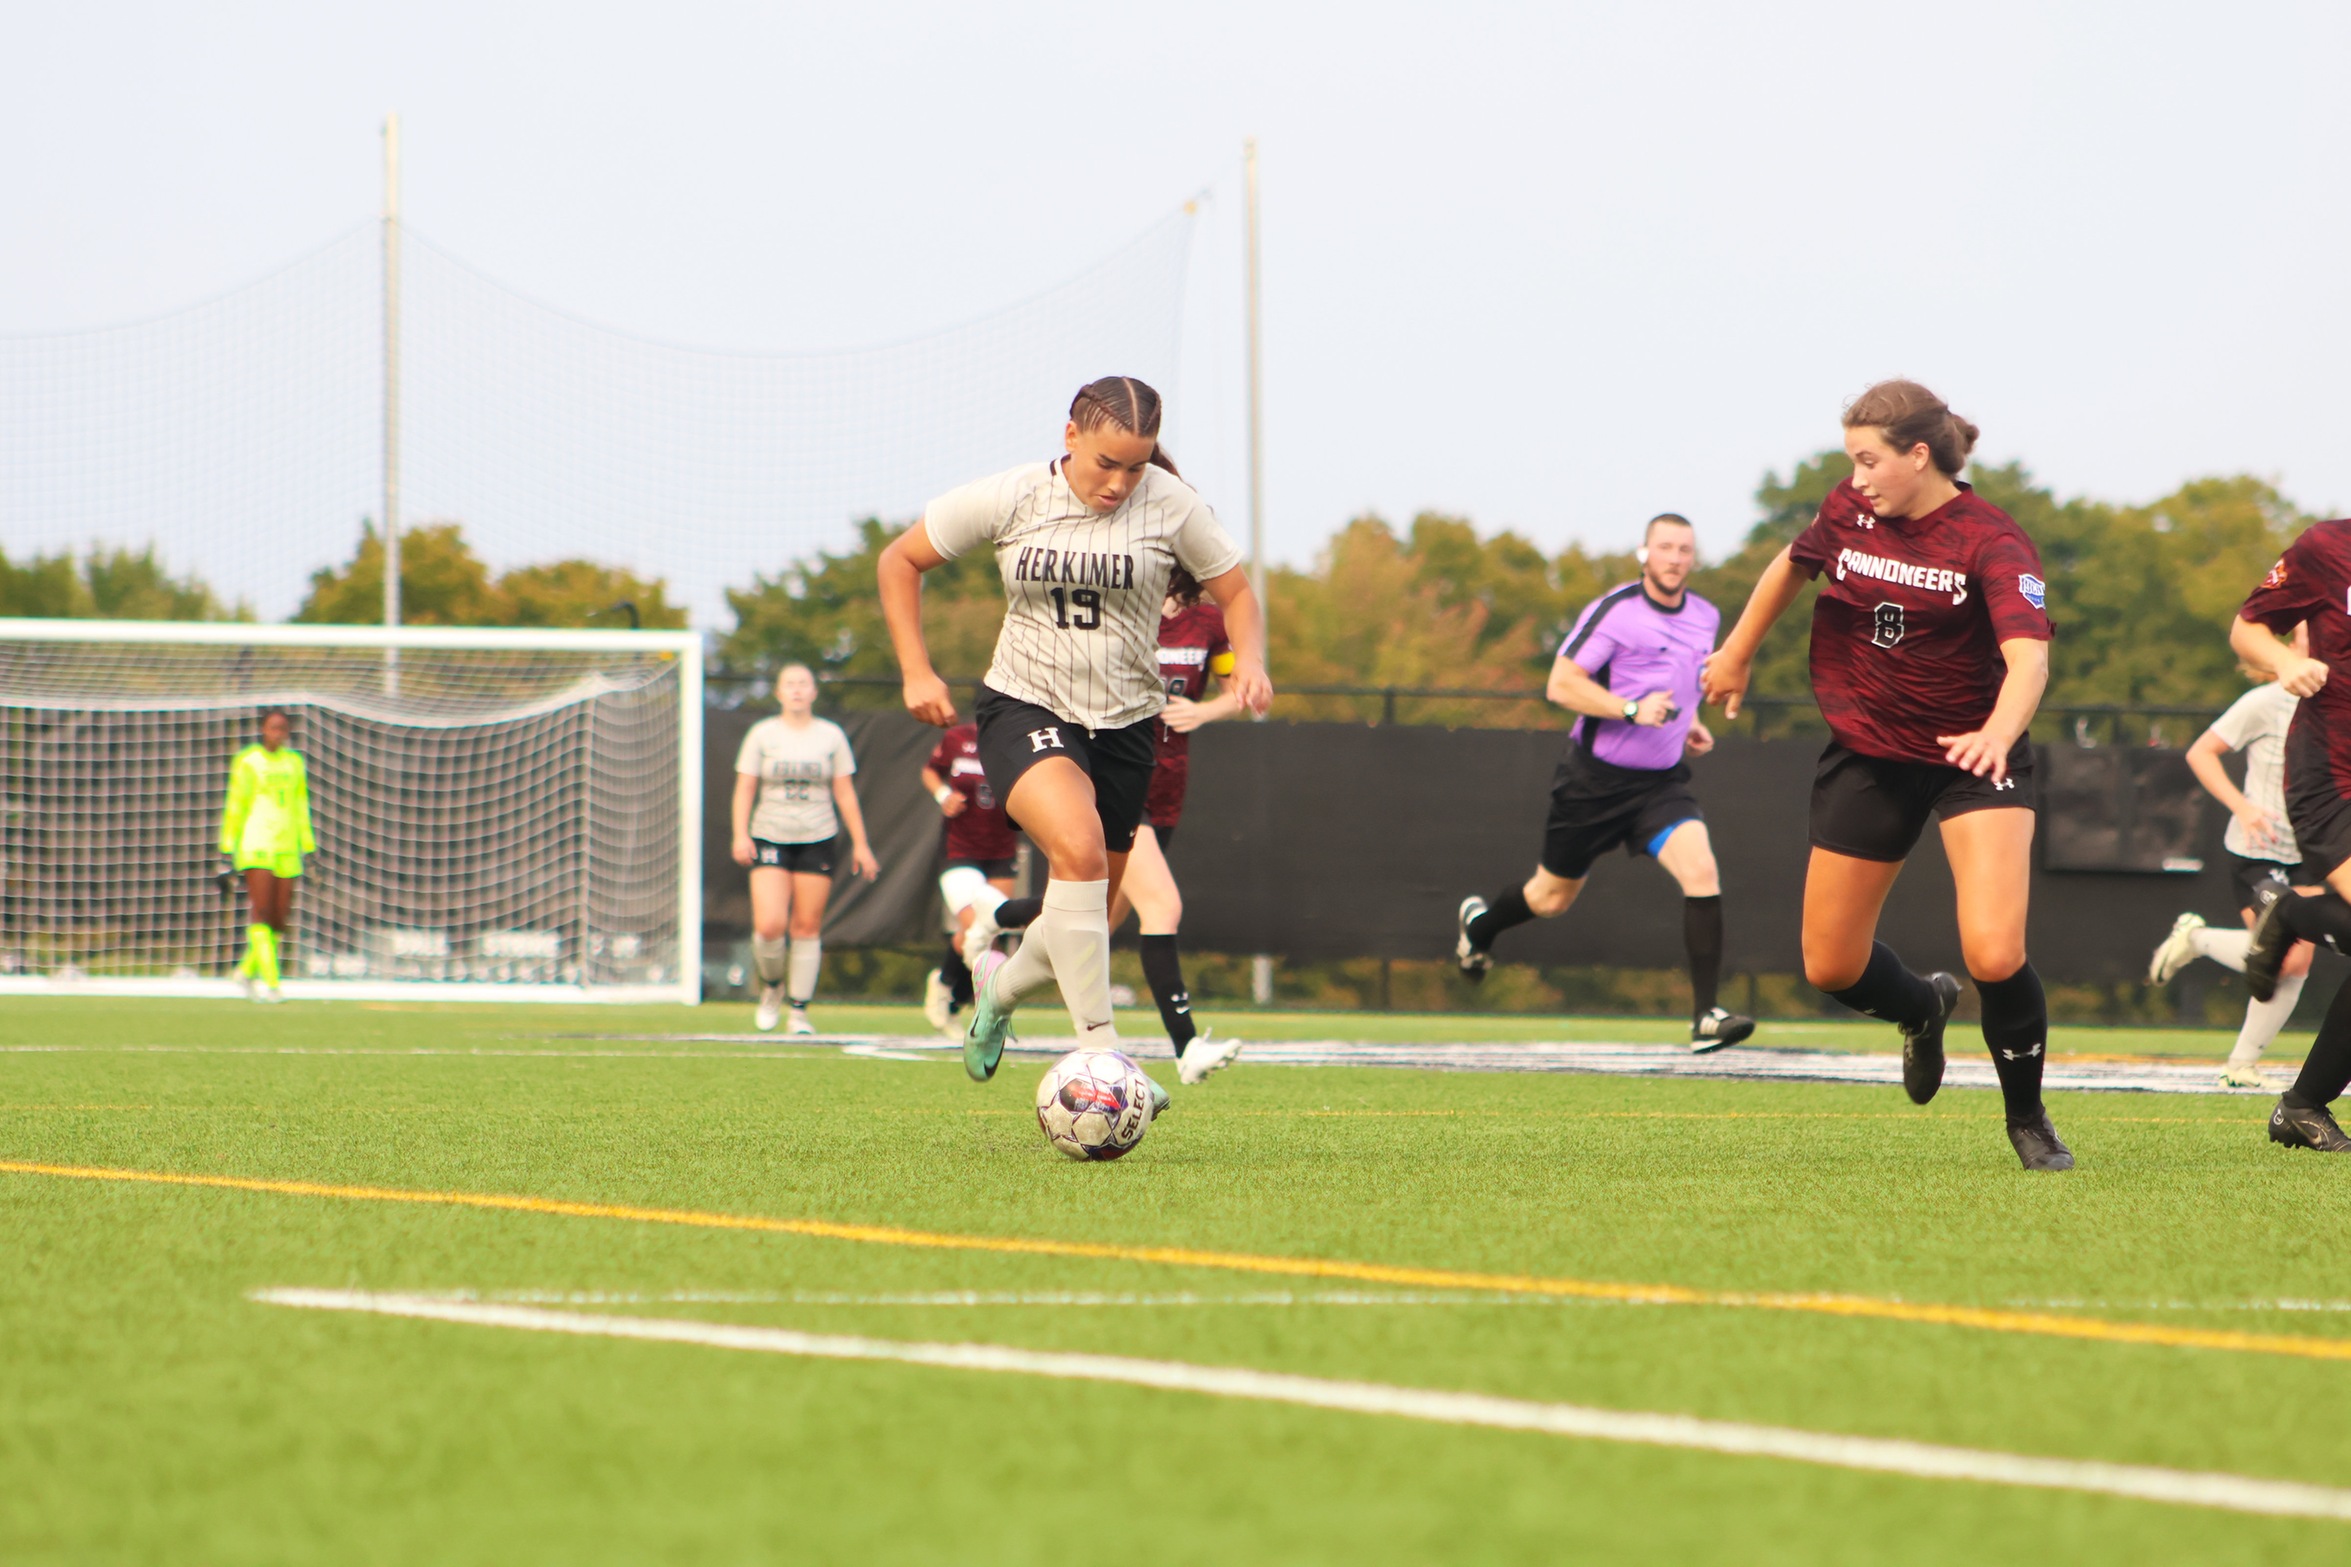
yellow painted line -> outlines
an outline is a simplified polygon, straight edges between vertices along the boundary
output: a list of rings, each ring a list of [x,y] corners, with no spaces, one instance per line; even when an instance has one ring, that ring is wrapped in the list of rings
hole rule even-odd
[[[596,1203],[519,1195],[391,1188],[220,1175],[205,1175],[0,1160],[0,1173],[475,1209],[822,1238],[888,1246],[1113,1261],[1440,1289],[1603,1300],[1634,1304],[1705,1306],[1773,1310],[2122,1344],[2351,1361],[2351,1339],[2186,1328],[2007,1309],[1911,1302],[1888,1298],[1815,1292],[1721,1292],[1668,1284],[1643,1284],[1476,1272],[1380,1263],[1007,1236],[963,1235],[886,1226]]]

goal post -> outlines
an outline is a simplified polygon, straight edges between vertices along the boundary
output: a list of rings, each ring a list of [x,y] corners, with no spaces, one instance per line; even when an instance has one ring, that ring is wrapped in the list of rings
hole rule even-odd
[[[221,886],[218,841],[231,759],[258,738],[261,714],[282,707],[305,759],[316,848],[295,891],[283,985],[289,998],[697,1002],[701,991],[702,643],[697,633],[0,619],[0,994],[233,996],[246,920],[242,889]]]

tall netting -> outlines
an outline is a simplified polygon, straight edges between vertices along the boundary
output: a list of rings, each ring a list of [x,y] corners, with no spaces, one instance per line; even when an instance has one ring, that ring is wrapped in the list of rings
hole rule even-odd
[[[282,628],[120,628],[0,621],[0,986],[109,986],[187,992],[224,987],[241,951],[245,918],[241,893],[215,882],[229,765],[270,707],[286,708],[307,767],[317,851],[298,886],[288,960],[292,994],[364,994],[459,986],[482,996],[690,999],[698,983],[698,847],[687,759],[698,732],[699,650],[689,637],[441,633],[436,645],[401,647],[395,663],[345,630]],[[169,639],[214,630],[212,641]]]
[[[492,569],[582,557],[664,580],[701,627],[727,623],[724,592],[850,538],[859,517],[905,518],[952,484],[1049,453],[1072,390],[1102,373],[1137,373],[1168,388],[1176,376],[1192,218],[1180,211],[1075,276],[1063,270],[1058,245],[1040,247],[1040,293],[964,324],[877,347],[796,353],[714,351],[653,342],[567,315],[494,281],[410,232],[401,241],[401,516],[407,525],[455,521]],[[380,514],[384,463],[383,265],[379,230],[358,229],[270,278],[167,316],[100,331],[0,335],[0,546],[12,554],[154,544],[165,563],[273,620],[293,613],[316,570],[350,558],[364,518]]]

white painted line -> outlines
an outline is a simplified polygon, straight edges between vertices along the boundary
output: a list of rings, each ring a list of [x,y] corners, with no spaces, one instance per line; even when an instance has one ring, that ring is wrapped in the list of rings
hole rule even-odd
[[[824,1359],[869,1361],[1112,1383],[1239,1399],[1651,1446],[1769,1458],[1919,1478],[2074,1491],[2255,1514],[2351,1521],[2351,1490],[2230,1474],[2024,1455],[1644,1412],[1623,1411],[1176,1362],[1041,1351],[978,1343],[932,1343],[804,1333],[783,1329],[586,1313],[362,1292],[290,1288],[255,1291],[250,1298],[264,1303],[587,1336],[676,1343]]]
[[[0,1053],[138,1053],[363,1057],[471,1057],[533,1059],[562,1059],[768,1061],[825,1061],[831,1056],[801,1050],[788,1053],[778,1051],[594,1050],[411,1047],[383,1049],[313,1046],[62,1045],[11,1045],[0,1045]]]
[[[1483,1073],[1522,1072],[1751,1081],[1830,1082],[1889,1086],[1900,1081],[1900,1057],[1893,1055],[1740,1047],[1694,1057],[1682,1046],[1579,1042],[1475,1043],[1391,1043],[1336,1041],[1250,1041],[1243,1061],[1260,1066],[1344,1066]],[[593,1040],[668,1045],[699,1043],[763,1045],[768,1049],[363,1049],[323,1046],[5,1045],[0,1052],[474,1056],[562,1059],[828,1060],[837,1055],[906,1062],[953,1062],[960,1046],[932,1036],[822,1034],[792,1037],[793,1054],[779,1054],[775,1036],[718,1034],[549,1035],[555,1041]],[[2049,1091],[2126,1092],[2257,1097],[2271,1091],[2220,1087],[2213,1064],[2181,1061],[2074,1061],[2060,1055],[2050,1061],[2043,1085]],[[1953,1060],[1946,1072],[1947,1087],[1988,1090],[1998,1086],[1989,1060]],[[1065,1053],[1072,1041],[1054,1038],[1012,1042],[1007,1053],[1037,1060]],[[1142,1061],[1173,1061],[1165,1039],[1128,1036],[1121,1047]]]
[[[945,1055],[920,1053],[913,1049],[899,1048],[877,1044],[849,1044],[841,1048],[841,1055],[892,1061],[936,1062],[954,1059]]]
[[[657,1292],[575,1290],[401,1291],[402,1299],[471,1303],[483,1302],[546,1305],[767,1304],[814,1306],[979,1308],[984,1307],[1026,1307],[1147,1308],[1174,1307],[1451,1306],[1474,1305],[1582,1307],[1646,1304],[1640,1301],[1503,1294],[1487,1292],[1281,1291],[1236,1292],[950,1291],[878,1293],[803,1290],[783,1291],[678,1290]]]
[[[1725,1080],[1897,1084],[1901,1073],[1900,1055],[1747,1045],[1694,1057],[1684,1045],[1594,1041],[1416,1042],[1251,1039],[1242,1059],[1248,1065],[1379,1067],[1458,1072],[1534,1072]],[[2217,1080],[2220,1061],[2087,1059],[2059,1054],[2048,1060],[2043,1087],[2053,1091],[2128,1092],[2257,1096],[2274,1091],[2224,1088]],[[901,1053],[946,1061],[959,1046],[932,1036],[820,1034],[805,1042],[888,1059],[906,1058]],[[1955,1053],[1946,1070],[1946,1087],[1989,1090],[1999,1086],[1989,1056]],[[1173,1060],[1172,1046],[1161,1036],[1125,1035],[1119,1047],[1144,1062]],[[1011,1041],[1008,1054],[1033,1057],[1059,1056],[1073,1046],[1065,1037]],[[747,1036],[644,1034],[573,1036],[649,1042],[717,1041]]]

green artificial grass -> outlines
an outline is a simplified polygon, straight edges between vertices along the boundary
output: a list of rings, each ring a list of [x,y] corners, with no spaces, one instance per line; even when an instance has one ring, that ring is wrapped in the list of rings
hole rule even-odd
[[[42,1562],[1037,1562],[1077,1555],[1148,1561],[2342,1561],[2351,1526],[1217,1400],[1199,1395],[292,1311],[246,1299],[271,1285],[640,1297],[573,1306],[900,1338],[1064,1348],[2344,1485],[2346,1363],[1749,1309],[1492,1298],[1190,1267],[908,1247],[580,1218],[0,1173],[0,1561]],[[2051,1110],[2082,1161],[2070,1177],[2019,1172],[1990,1093],[1950,1090],[1925,1110],[1874,1087],[1240,1066],[1190,1090],[1127,1161],[1080,1167],[1050,1153],[1027,1112],[1034,1058],[979,1087],[949,1059],[887,1062],[762,1037],[742,1044],[598,1037],[747,1032],[747,1009],[245,1005],[12,1000],[1,1019],[0,1159],[549,1198],[1026,1237],[1746,1291],[1828,1291],[2251,1332],[2351,1337],[2351,1254],[2341,1245],[2348,1168],[2267,1146],[2257,1098],[2058,1095]],[[1234,1020],[1251,1038],[1674,1038],[1632,1021],[1265,1014]],[[2228,1036],[2063,1030],[2055,1049],[2213,1055]],[[1757,1041],[1887,1049],[1883,1029],[1770,1027]],[[878,1033],[919,1028],[908,1009],[819,1008],[820,1025]],[[875,1300],[974,1291],[981,1304],[878,1304]]]

